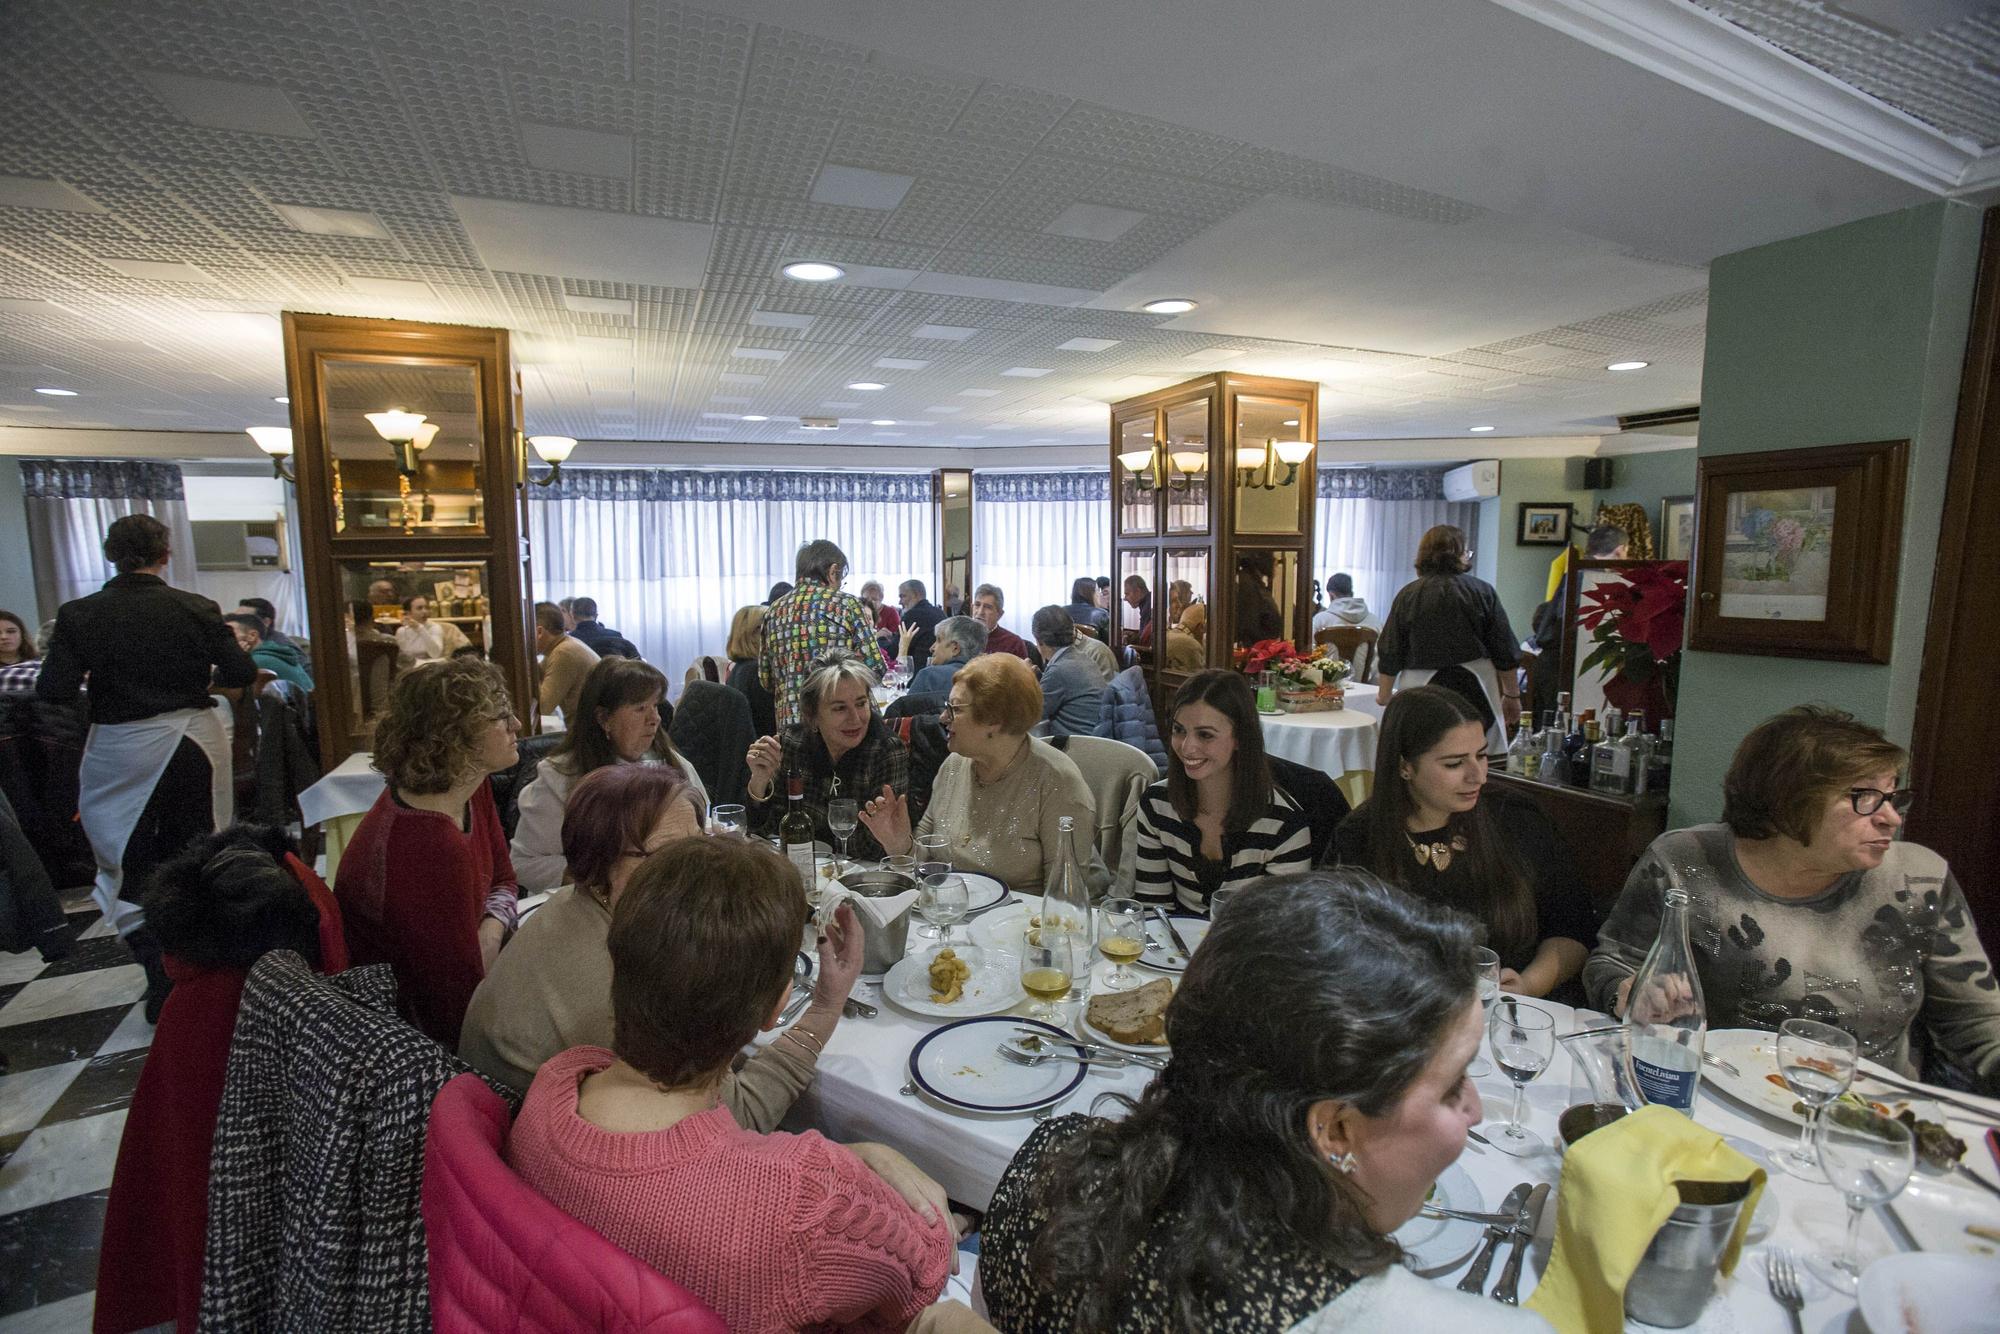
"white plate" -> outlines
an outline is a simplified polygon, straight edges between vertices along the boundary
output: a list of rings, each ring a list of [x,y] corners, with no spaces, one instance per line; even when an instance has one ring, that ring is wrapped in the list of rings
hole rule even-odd
[[[1995,1269],[2000,1271],[2000,1244],[1966,1233],[1968,1224],[2000,1230],[2000,1198],[1954,1176],[1937,1177],[1920,1173],[1913,1175],[1904,1191],[1892,1203],[1895,1214],[1911,1237],[1925,1252],[1979,1257]]]
[[[1078,1023],[1080,1035],[1091,1041],[1122,1050],[1145,1054],[1168,1054],[1170,1049],[1167,1043],[1149,1044],[1138,1044],[1122,1042],[1111,1037],[1088,1021],[1088,1002],[1079,1010]],[[1098,993],[1092,994],[1117,994],[1113,993]]]
[[[1007,898],[1011,892],[1004,883],[991,876],[967,871],[954,871],[966,885],[968,901],[966,912],[970,914],[992,906]]]
[[[1758,1030],[1727,1029],[1713,1030],[1706,1035],[1705,1050],[1707,1055],[1731,1062],[1740,1073],[1735,1076],[1705,1062],[1702,1071],[1703,1081],[1739,1103],[1794,1126],[1804,1125],[1804,1118],[1792,1108],[1799,1099],[1789,1088],[1765,1078],[1779,1073],[1776,1052],[1777,1034]],[[1863,1081],[1862,1095],[1898,1114],[1907,1107],[1921,1119],[1941,1121],[1943,1113],[1937,1105],[1920,1098],[1882,1096],[1893,1091]]]
[[[1174,946],[1166,928],[1149,913],[1146,919],[1148,946],[1137,963],[1159,971],[1177,974],[1185,971],[1188,961]],[[1208,919],[1169,913],[1170,920],[1191,949],[1198,949],[1210,926]]]
[[[883,981],[883,996],[901,1009],[921,1016],[952,1019],[997,1014],[1020,1003],[1025,998],[1018,979],[1019,959],[976,952],[965,959],[972,971],[959,1000],[947,1004],[932,1001],[928,970],[935,951],[907,956],[889,969]]]
[[[1050,1039],[1061,1041],[1068,1036],[1053,1026],[1010,1016],[969,1019],[942,1027],[925,1036],[913,1047],[908,1065],[911,1081],[923,1097],[950,1110],[978,1115],[1014,1116],[1057,1104],[1081,1086],[1087,1071],[1079,1062],[1051,1060],[1035,1066],[1019,1065],[999,1055],[1000,1044],[1023,1025],[1045,1029]],[[1071,1047],[1081,1057],[1082,1048]]]
[[[1928,1334],[1973,1334],[1994,1329],[1994,1312],[2000,1308],[2000,1264],[1956,1256],[1898,1252],[1873,1262],[1862,1274],[1857,1295],[1859,1310],[1873,1334],[1906,1334],[1907,1330]]]
[[[985,949],[1006,952],[1018,957],[1022,949],[1031,909],[1027,902],[1018,902],[1011,906],[998,908],[972,921],[968,929],[975,944]]]
[[[1404,1249],[1406,1266],[1417,1273],[1427,1275],[1449,1272],[1468,1259],[1484,1237],[1484,1225],[1462,1220],[1432,1218],[1419,1214],[1391,1234]],[[1430,1203],[1439,1207],[1478,1212],[1489,1209],[1477,1186],[1461,1166],[1454,1162],[1439,1176]]]

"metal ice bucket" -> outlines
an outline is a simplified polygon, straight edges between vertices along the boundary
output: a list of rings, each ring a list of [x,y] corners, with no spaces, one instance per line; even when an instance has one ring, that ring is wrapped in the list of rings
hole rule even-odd
[[[1749,1182],[1711,1182],[1685,1181],[1677,1183],[1681,1202],[1658,1231],[1625,1289],[1625,1313],[1638,1322],[1665,1328],[1680,1328],[1695,1323],[1714,1289],[1719,1263],[1750,1189]]]
[[[865,913],[855,914],[862,928],[864,945],[861,971],[866,974],[883,974],[906,954],[909,914],[906,910],[885,926],[879,926]],[[894,897],[917,887],[915,878],[897,872],[879,869],[851,872],[840,879],[840,884],[860,896],[874,898]]]

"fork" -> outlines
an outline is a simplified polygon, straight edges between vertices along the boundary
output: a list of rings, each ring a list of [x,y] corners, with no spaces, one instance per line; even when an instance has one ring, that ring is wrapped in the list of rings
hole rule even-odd
[[[1037,1054],[1024,1052],[1003,1044],[997,1049],[1003,1058],[1017,1064],[1033,1067],[1051,1060],[1068,1061],[1088,1068],[1115,1069],[1126,1068],[1130,1063],[1123,1058],[1095,1057],[1078,1056],[1072,1052],[1052,1051]]]
[[[1804,1304],[1794,1256],[1784,1248],[1771,1248],[1766,1255],[1766,1267],[1769,1284],[1773,1297],[1788,1313],[1794,1334],[1804,1334],[1801,1314]]]

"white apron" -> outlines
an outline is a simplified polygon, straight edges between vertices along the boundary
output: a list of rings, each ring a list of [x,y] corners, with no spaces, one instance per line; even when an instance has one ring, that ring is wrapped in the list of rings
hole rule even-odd
[[[127,842],[182,738],[193,741],[208,758],[212,771],[211,794],[215,830],[233,823],[232,715],[226,703],[215,707],[176,710],[128,723],[91,725],[81,762],[79,807],[82,826],[91,844],[97,869],[92,898],[121,937],[143,924],[143,913],[137,904],[121,900],[122,862]]]
[[[1488,729],[1488,754],[1506,754],[1509,743],[1502,708],[1502,695],[1496,671],[1490,659],[1481,658],[1459,664],[1477,679],[1493,713],[1494,721]],[[1393,688],[1397,692],[1428,683],[1438,669],[1421,669],[1411,668],[1398,673]]]

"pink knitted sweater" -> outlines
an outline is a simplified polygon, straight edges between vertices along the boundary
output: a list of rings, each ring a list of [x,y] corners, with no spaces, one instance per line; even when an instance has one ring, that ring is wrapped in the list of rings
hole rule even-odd
[[[930,1226],[850,1152],[816,1134],[757,1134],[740,1129],[721,1105],[655,1133],[612,1133],[586,1122],[577,1111],[581,1079],[608,1067],[615,1057],[603,1048],[583,1046],[552,1056],[538,1072],[504,1146],[507,1163],[558,1207],[693,1292],[738,1334],[803,1330],[899,1331],[938,1295],[948,1275],[953,1242],[947,1221]]]

